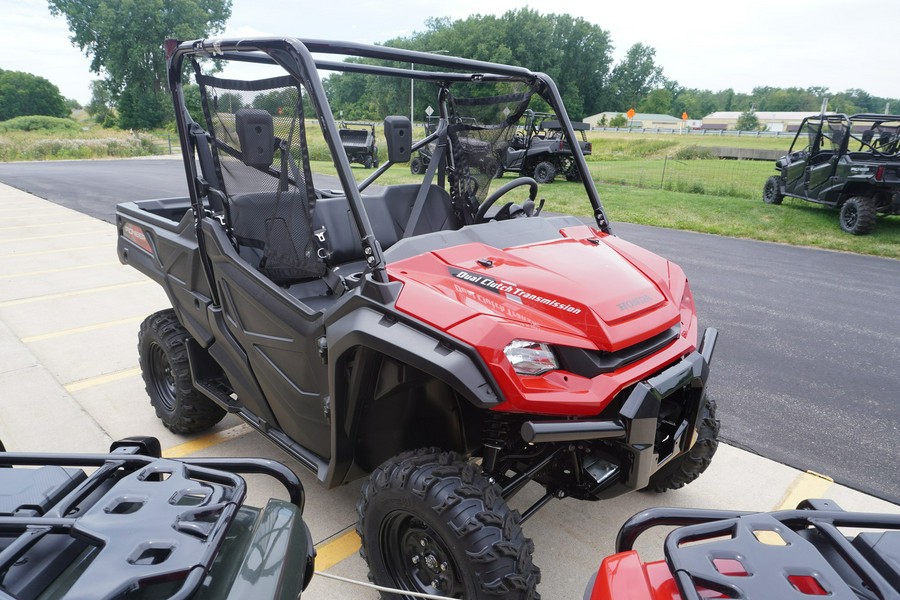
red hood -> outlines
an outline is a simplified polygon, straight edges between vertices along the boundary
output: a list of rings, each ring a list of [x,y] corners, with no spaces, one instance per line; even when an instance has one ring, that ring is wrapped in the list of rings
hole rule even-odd
[[[577,345],[614,351],[656,334],[679,322],[679,312],[664,284],[666,275],[645,272],[599,238],[592,236],[580,239],[565,238],[502,250],[480,243],[472,243],[436,251],[391,264],[389,270],[393,277],[406,283],[397,306],[445,330],[476,315],[491,315],[526,327],[584,339]],[[540,334],[535,332],[534,339],[541,340]]]

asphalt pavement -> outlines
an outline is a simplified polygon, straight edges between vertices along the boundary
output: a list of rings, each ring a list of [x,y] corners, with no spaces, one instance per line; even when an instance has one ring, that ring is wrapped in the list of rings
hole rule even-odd
[[[615,234],[679,263],[691,281],[702,326],[715,326],[720,332],[709,389],[718,402],[723,438],[734,445],[787,465],[826,474],[842,484],[900,503],[900,481],[895,472],[900,460],[900,445],[893,443],[900,431],[900,404],[898,400],[900,353],[900,319],[896,319],[896,299],[900,297],[900,261],[896,260],[613,222]],[[145,159],[94,161],[67,161],[0,164],[0,181],[111,224],[118,201],[187,195],[181,160],[175,160]],[[332,188],[332,178],[319,185]]]

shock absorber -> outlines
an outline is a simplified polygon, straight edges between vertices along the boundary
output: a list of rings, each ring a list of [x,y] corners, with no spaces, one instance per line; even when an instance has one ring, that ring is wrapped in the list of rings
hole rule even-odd
[[[506,414],[489,411],[484,424],[483,435],[483,449],[482,468],[484,472],[489,474],[494,472],[496,468],[499,455],[504,446],[507,439],[510,428],[509,420]]]

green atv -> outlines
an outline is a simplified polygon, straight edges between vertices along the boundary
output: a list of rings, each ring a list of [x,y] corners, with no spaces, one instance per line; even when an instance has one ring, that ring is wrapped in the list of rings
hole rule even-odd
[[[900,215],[900,115],[864,114],[848,115],[831,113],[804,118],[787,155],[777,160],[775,166],[779,174],[769,177],[764,186],[763,199],[768,204],[781,204],[784,197],[793,197],[825,205],[840,210],[840,225],[843,230],[854,235],[868,234],[874,229],[878,215]]]

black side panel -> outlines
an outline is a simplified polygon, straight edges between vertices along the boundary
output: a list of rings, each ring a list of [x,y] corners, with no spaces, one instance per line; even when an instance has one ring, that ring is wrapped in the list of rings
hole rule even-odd
[[[330,456],[330,428],[325,416],[325,404],[328,393],[327,370],[318,354],[317,339],[324,335],[322,317],[272,283],[240,258],[216,223],[205,219],[203,227],[209,255],[222,301],[222,332],[216,334],[217,344],[231,344],[231,356],[246,354],[246,367],[240,375],[249,383],[255,380],[260,392],[246,396],[237,387],[237,382],[232,382],[241,401],[250,411],[274,424],[297,443],[324,457]],[[211,353],[215,356],[224,349],[214,347]],[[234,370],[225,368],[231,379]]]
[[[163,287],[182,324],[201,345],[207,347],[212,341],[211,328],[207,318],[207,308],[211,302],[211,296],[200,259],[190,205],[187,199],[174,198],[170,199],[123,203],[117,206],[118,254],[121,262],[132,266],[158,283]],[[126,226],[140,228],[154,251],[152,255],[129,240],[122,232]],[[172,221],[175,216],[180,216],[180,221]]]

